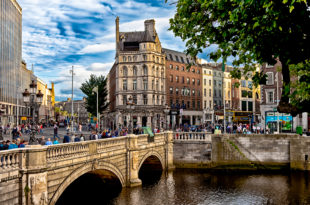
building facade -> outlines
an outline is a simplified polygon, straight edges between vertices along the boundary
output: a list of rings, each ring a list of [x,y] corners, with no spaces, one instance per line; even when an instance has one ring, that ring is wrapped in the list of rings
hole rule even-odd
[[[89,114],[86,108],[85,99],[81,99],[83,100],[75,100],[73,101],[73,105],[74,121],[78,123],[78,122],[82,124],[87,124],[89,121]],[[69,98],[65,101],[63,101],[55,103],[55,107],[58,107],[60,111],[66,111],[67,114],[71,114],[72,110],[72,103],[71,98]],[[60,114],[62,113],[58,113],[59,116],[56,116],[56,120],[60,121],[65,120],[70,116],[64,116]]]
[[[22,10],[18,3],[14,0],[0,0],[0,58],[0,107],[1,111],[0,118],[0,123],[4,124],[11,123],[16,123],[17,115],[17,103],[18,105],[17,99],[22,100],[21,95],[18,95],[18,89],[21,85],[21,77],[20,73],[22,57]]]
[[[189,56],[183,53],[167,49],[163,49],[166,56],[166,89],[167,99],[166,103],[170,108],[170,114],[169,123],[170,127],[173,127],[186,124],[193,125],[199,125],[202,120],[202,92],[201,94],[202,86],[202,67]],[[186,67],[191,64],[190,68]]]
[[[309,113],[305,113],[299,114],[295,117],[292,117],[290,114],[280,113],[277,112],[277,107],[279,102],[281,98],[283,81],[282,73],[280,72],[281,68],[281,62],[278,61],[275,65],[263,65],[262,68],[263,72],[267,75],[267,80],[266,85],[263,85],[261,91],[261,103],[260,108],[262,123],[265,129],[269,129],[270,132],[287,132],[296,131],[296,126],[301,126],[303,129],[303,131],[309,131]]]
[[[109,73],[109,87],[110,111],[106,118],[113,119],[111,124],[114,128],[122,126],[129,127],[143,126],[154,127],[160,127],[164,126],[165,118],[164,111],[166,99],[165,70],[165,56],[162,50],[161,44],[155,28],[155,20],[147,20],[143,23],[145,27],[144,31],[126,32],[119,32],[119,19],[117,16],[116,23],[116,51],[115,62]]]
[[[39,122],[44,122],[55,121],[55,100],[54,83],[51,83],[51,88],[48,88],[47,84],[41,79],[37,77],[36,76],[37,88],[38,92],[40,90],[43,95],[43,100],[41,105],[38,111],[37,115]]]
[[[208,64],[204,64],[202,65],[203,75],[202,91],[203,101],[203,106],[204,120],[203,118],[204,123],[211,124],[209,123],[214,123],[214,108],[213,89],[213,68]]]

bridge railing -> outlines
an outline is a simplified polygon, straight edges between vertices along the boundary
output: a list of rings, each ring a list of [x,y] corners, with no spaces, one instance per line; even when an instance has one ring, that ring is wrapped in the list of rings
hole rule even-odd
[[[211,143],[211,133],[205,132],[175,132],[173,133],[174,141],[210,141]]]
[[[9,150],[7,151],[0,151],[0,173],[4,171],[9,171],[17,169],[20,167],[20,163],[21,155],[22,154],[21,150]]]
[[[71,143],[61,144],[50,146],[47,147],[47,162],[63,159],[73,158],[77,157],[81,157],[87,155],[89,152],[89,143],[87,142],[81,142],[77,143]]]

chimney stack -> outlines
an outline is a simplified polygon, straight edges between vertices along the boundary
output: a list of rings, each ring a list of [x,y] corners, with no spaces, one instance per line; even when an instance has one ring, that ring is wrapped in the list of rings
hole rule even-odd
[[[149,31],[153,37],[154,35],[155,37],[155,20],[153,19],[149,20],[146,20],[144,23],[145,27],[145,31]]]

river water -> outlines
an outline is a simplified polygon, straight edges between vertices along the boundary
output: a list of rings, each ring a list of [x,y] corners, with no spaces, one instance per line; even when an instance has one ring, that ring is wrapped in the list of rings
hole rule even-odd
[[[277,204],[281,205],[290,204],[310,204],[310,194],[309,173],[298,172],[275,174],[265,173],[259,174],[220,172],[213,172],[194,170],[175,170],[174,172],[164,173],[152,173],[151,175],[141,176],[143,183],[142,187],[116,189],[113,192],[112,188],[103,190],[98,185],[91,186],[99,192],[91,198],[92,204],[138,205],[185,205],[208,204],[233,204],[237,205],[246,204]],[[75,198],[79,195],[73,195],[69,198],[73,197]],[[89,188],[85,187],[81,188],[85,190]]]

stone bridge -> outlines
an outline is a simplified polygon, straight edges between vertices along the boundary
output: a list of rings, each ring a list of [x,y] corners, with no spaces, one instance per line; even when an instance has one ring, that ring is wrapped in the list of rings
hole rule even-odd
[[[87,173],[92,173],[96,172],[97,174],[116,177],[123,187],[128,186],[137,186],[141,185],[141,181],[138,176],[139,171],[142,165],[147,165],[151,166],[154,162],[160,164],[163,170],[173,169],[173,132],[164,132],[166,133],[155,134],[155,138],[149,138],[148,135],[129,135],[122,137],[98,140],[46,146],[35,145],[28,148],[5,151],[0,151],[0,204],[41,204],[55,204],[61,195],[72,182]]]

